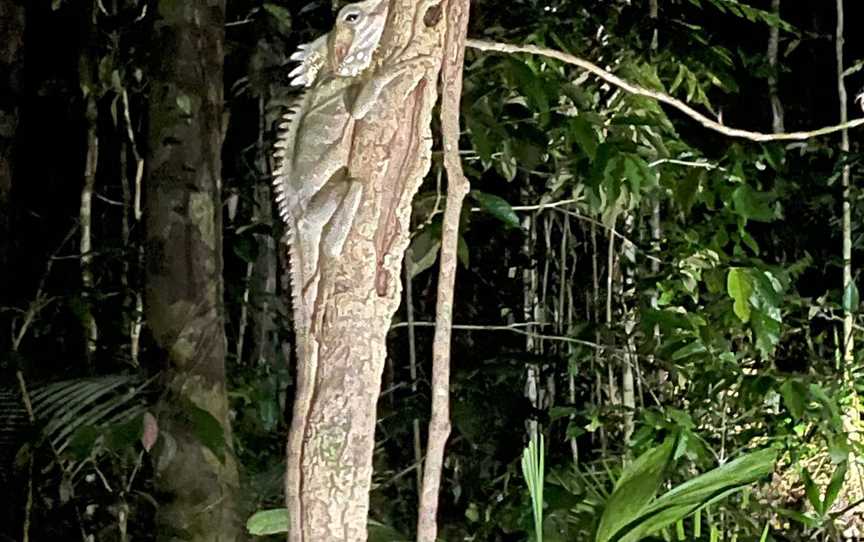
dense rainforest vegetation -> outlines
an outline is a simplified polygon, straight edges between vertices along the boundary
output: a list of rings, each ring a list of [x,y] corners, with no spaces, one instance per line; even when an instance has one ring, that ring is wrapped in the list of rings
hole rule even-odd
[[[450,431],[438,491],[437,538],[446,541],[792,541],[864,539],[864,488],[860,273],[864,203],[857,190],[864,168],[861,124],[813,133],[861,117],[864,80],[864,6],[858,0],[476,0],[471,3],[458,151],[470,188],[460,216],[450,361]],[[0,541],[284,540],[285,447],[296,386],[285,230],[272,200],[273,146],[281,116],[299,91],[289,87],[293,51],[329,30],[343,2],[308,0],[0,0]],[[377,411],[368,512],[369,541],[414,540],[427,446],[438,277],[449,174],[437,107],[432,120],[431,165],[414,200],[398,310],[390,327]],[[454,24],[445,12],[427,12],[426,26]],[[593,62],[599,71],[586,71],[572,60]]]

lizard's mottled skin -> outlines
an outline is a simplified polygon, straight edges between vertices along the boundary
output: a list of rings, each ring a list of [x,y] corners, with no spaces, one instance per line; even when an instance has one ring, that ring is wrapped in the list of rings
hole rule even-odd
[[[323,302],[322,273],[328,262],[340,256],[361,200],[363,180],[352,178],[349,168],[355,122],[367,115],[384,88],[405,69],[397,68],[388,72],[372,70],[372,58],[380,40],[387,15],[389,0],[366,0],[343,7],[330,33],[300,47],[291,58],[301,63],[290,73],[293,85],[306,87],[306,91],[284,118],[274,154],[277,160],[274,186],[279,212],[287,226],[295,323],[298,376],[286,475],[286,497],[292,524],[291,540],[303,540],[302,529],[292,527],[302,522],[302,481],[301,470],[304,440],[308,436],[307,417],[313,400],[319,350],[316,330]]]

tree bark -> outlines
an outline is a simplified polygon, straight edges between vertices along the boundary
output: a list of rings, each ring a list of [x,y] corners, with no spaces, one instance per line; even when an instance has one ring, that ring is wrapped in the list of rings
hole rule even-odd
[[[448,179],[448,193],[443,221],[440,266],[438,282],[435,332],[433,342],[432,405],[418,517],[417,542],[435,542],[437,535],[437,515],[440,485],[444,461],[445,446],[451,430],[449,405],[450,393],[450,365],[452,318],[460,219],[463,201],[469,190],[469,183],[463,172],[459,150],[460,128],[460,107],[463,81],[462,76],[470,5],[469,0],[447,0],[446,7],[447,28],[444,59],[441,70],[442,90],[441,121],[444,150],[444,161]]]
[[[858,307],[846,305],[847,293],[857,289],[854,283],[852,255],[853,242],[852,205],[854,184],[850,165],[846,163],[843,167],[841,178],[842,194],[842,252],[843,268],[842,272],[843,300],[843,324],[842,333],[843,379],[846,385],[852,388],[850,405],[846,407],[843,417],[844,429],[849,436],[850,443],[856,446],[860,446],[862,426],[861,413],[864,409],[853,387],[855,382],[852,370],[855,364],[855,347],[854,320]],[[843,0],[836,0],[836,22],[835,45],[837,83],[840,123],[848,122],[848,96],[844,74],[845,16]],[[859,503],[847,512],[845,520],[854,522],[854,517],[860,517],[860,503],[864,497],[864,483],[862,483],[862,470],[855,459],[854,454],[850,453],[848,457],[850,468],[840,494],[840,502]],[[841,159],[850,152],[849,129],[842,129],[841,134]]]
[[[436,87],[445,27],[440,0],[393,0],[380,52],[386,64],[426,59],[426,64],[414,64],[385,94],[369,115],[356,126],[349,169],[353,177],[364,180],[363,198],[340,259],[321,276],[320,291],[331,291],[320,308],[322,324],[317,337],[320,347],[314,381],[304,382],[306,372],[298,371],[298,389],[312,389],[312,399],[305,417],[295,412],[290,433],[286,479],[293,482],[287,493],[287,508],[292,511],[290,540],[297,542],[365,541],[371,479],[377,402],[386,352],[385,338],[400,300],[400,269],[408,238],[411,201],[430,165],[431,115],[437,96]]]
[[[12,222],[13,211],[12,198],[12,190],[15,134],[18,123],[18,112],[21,89],[25,19],[25,9],[23,3],[16,0],[0,0],[0,39],[0,305],[8,304],[11,256]]]
[[[159,540],[173,540],[180,531],[188,541],[233,541],[242,536],[233,506],[238,474],[229,446],[231,442],[225,379],[226,344],[223,309],[220,158],[222,138],[224,29],[225,0],[191,0],[183,2],[159,1],[153,51],[158,51],[153,68],[149,112],[147,174],[145,182],[146,266],[145,317],[161,356],[166,362],[166,393],[160,407],[161,448],[157,456],[156,484],[159,491],[166,494],[158,514]]]
[[[99,335],[98,326],[93,309],[92,297],[94,284],[93,269],[93,199],[99,158],[98,115],[97,93],[99,93],[97,46],[97,9],[95,0],[88,0],[82,3],[82,48],[79,59],[79,84],[83,94],[84,109],[83,114],[86,127],[86,148],[83,184],[80,195],[79,220],[79,241],[81,280],[83,292],[81,314],[84,348],[84,357],[89,371],[93,371]]]
[[[256,234],[258,250],[249,286],[252,313],[251,317],[252,329],[252,351],[251,360],[254,365],[260,363],[275,367],[279,345],[275,335],[277,327],[274,318],[273,301],[276,295],[278,278],[276,243],[272,235]],[[268,182],[256,186],[254,192],[255,210],[253,214],[255,222],[264,223],[272,226],[274,219],[272,209],[272,199]],[[262,96],[259,100],[259,152],[258,167],[260,172],[269,174],[264,143],[264,133],[266,129],[266,119],[264,110],[265,100]]]
[[[770,72],[768,77],[769,91],[772,113],[772,128],[775,133],[781,133],[785,131],[784,112],[783,106],[779,94],[779,65],[778,61],[779,53],[779,26],[771,26],[769,30],[769,37],[767,51]],[[772,0],[771,11],[776,16],[780,17],[780,0]]]

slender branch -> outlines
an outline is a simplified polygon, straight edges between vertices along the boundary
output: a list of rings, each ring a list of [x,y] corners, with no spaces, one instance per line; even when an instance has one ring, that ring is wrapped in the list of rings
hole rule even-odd
[[[511,206],[512,211],[537,211],[547,209],[551,209],[579,202],[581,200],[573,198],[574,199],[569,199],[533,205]],[[475,212],[484,211],[481,208],[472,208],[471,211]]]
[[[597,342],[589,341],[566,336],[537,333],[524,329],[543,324],[536,322],[528,322],[505,325],[459,324],[452,325],[450,329],[464,331],[504,331],[511,332],[528,337],[538,341],[541,340],[562,342],[585,346],[600,351],[608,351],[620,353],[625,353],[623,349],[601,344]],[[433,322],[414,321],[413,327],[433,327],[437,324]],[[403,322],[392,325],[390,329],[396,329],[404,327],[408,327],[407,323]]]
[[[843,166],[842,177],[842,251],[843,267],[842,274],[844,298],[847,291],[854,287],[852,263],[852,191],[851,169],[848,163]],[[837,81],[840,121],[845,122],[848,117],[848,97],[844,75],[844,47],[845,37],[844,4],[843,0],[836,0],[837,16],[835,42]],[[856,308],[843,303],[843,374],[844,384],[851,387],[856,381],[852,373],[855,360],[854,312]],[[858,433],[861,428],[860,416],[861,404],[857,394],[853,390],[851,403],[844,411],[844,428],[850,436],[851,441],[860,445],[862,439]],[[861,467],[854,460],[854,455],[850,453],[850,479],[855,478],[855,487],[844,487],[844,493],[860,496],[864,490]],[[841,130],[841,152],[846,155],[850,150],[850,142],[848,130]]]
[[[33,482],[35,458],[35,451],[31,450],[29,454],[28,465],[28,475],[27,492],[25,504],[25,515],[22,528],[22,538],[23,542],[30,542],[29,534],[30,530],[33,506]],[[36,421],[27,385],[21,368],[16,371],[16,377],[22,399],[31,427],[36,427]]]
[[[49,296],[44,293],[45,287],[52,270],[54,261],[57,259],[57,255],[71,239],[78,230],[77,222],[69,231],[51,256],[47,259],[44,272],[41,277],[33,299],[25,310],[21,311],[24,316],[19,327],[14,319],[12,323],[12,351],[18,351],[23,340],[26,336],[30,326],[35,320],[38,314],[53,303],[58,298],[53,296]]]
[[[121,94],[121,101],[128,145],[132,152],[136,165],[135,169],[134,190],[127,205],[131,205],[132,214],[136,226],[140,226],[143,215],[142,208],[142,183],[144,167],[144,161],[138,149],[131,117],[129,98],[125,88]],[[130,357],[133,365],[137,367],[139,362],[140,338],[143,325],[143,302],[141,290],[136,284],[134,290],[134,307],[133,316],[129,324],[130,350]],[[136,253],[136,271],[139,272],[143,269],[144,251],[142,243],[137,243]],[[123,186],[127,186],[125,180]]]
[[[864,69],[864,59],[851,66],[842,72],[844,78],[848,77]]]
[[[771,26],[769,29],[769,38],[767,52],[770,70],[768,79],[769,91],[769,95],[772,111],[772,128],[775,133],[781,133],[785,131],[784,114],[783,106],[779,96],[779,70],[778,66],[779,30],[779,26]],[[771,9],[773,14],[779,17],[780,11],[780,0],[772,0],[772,4]]]
[[[418,515],[417,542],[435,542],[437,535],[437,511],[445,445],[451,429],[449,417],[449,387],[452,314],[458,243],[458,234],[462,204],[470,187],[462,169],[459,153],[460,98],[462,93],[462,78],[470,0],[448,0],[445,7],[447,24],[441,73],[442,87],[441,118],[445,165],[448,181],[448,191],[442,227],[442,239],[437,297],[435,336],[433,340],[432,404]]]
[[[677,109],[706,128],[710,129],[727,136],[745,139],[757,142],[804,140],[853,128],[864,125],[864,118],[859,118],[852,121],[808,131],[770,134],[728,127],[705,116],[683,102],[664,93],[647,89],[630,83],[586,60],[567,53],[531,45],[516,45],[470,39],[466,41],[466,46],[477,50],[507,53],[527,53],[554,59],[581,68],[595,75],[601,79],[630,93],[654,99]]]
[[[416,350],[416,336],[413,324],[415,320],[414,315],[413,279],[413,255],[410,246],[406,250],[404,261],[404,286],[406,317],[406,321],[408,328],[409,372],[411,380],[411,393],[416,395],[418,387],[417,357]],[[423,456],[422,441],[419,418],[415,416],[412,420],[412,432],[415,463],[419,466],[416,470],[418,499],[423,485],[422,460]]]
[[[649,18],[654,26],[650,47],[652,51],[657,51],[659,44],[659,34],[656,25],[659,13],[659,0],[649,0]]]
[[[94,76],[98,60],[90,55],[91,47],[85,47],[80,58],[80,83],[84,96],[84,118],[87,130],[87,143],[83,184],[80,194],[79,217],[80,229],[79,248],[81,256],[80,260],[81,282],[84,293],[83,315],[82,319],[85,347],[84,351],[89,370],[92,370],[99,336],[98,324],[95,318],[92,297],[94,285],[92,235],[93,198],[98,164],[99,142],[98,130],[97,83]],[[91,40],[95,33],[98,1],[92,4],[85,4],[84,10],[87,21],[85,27],[88,34],[87,40]]]
[[[614,241],[615,237],[610,229],[607,253],[606,286],[606,304],[605,308],[606,320],[606,325],[612,328],[612,308],[613,280],[617,264],[617,260],[614,248]],[[608,375],[608,388],[610,404],[619,405],[620,403],[617,391],[616,380],[613,371],[612,362],[606,363]],[[614,222],[612,229],[614,231]]]
[[[709,170],[717,169],[721,171],[725,171],[724,167],[705,162],[694,162],[677,159],[665,158],[656,160],[648,164],[648,167],[653,168],[659,165],[666,164],[670,164],[696,168],[703,168]]]
[[[842,248],[843,270],[843,294],[853,285],[852,273],[851,204],[851,172],[850,167],[847,163],[843,168],[842,175]],[[843,73],[844,69],[844,17],[843,0],[836,0],[837,20],[835,42],[837,70],[837,82],[839,101],[839,111],[841,123],[845,122],[848,117],[848,97]],[[844,307],[843,344],[843,356],[847,371],[851,369],[851,365],[854,361],[853,315],[849,307]],[[850,151],[850,144],[848,130],[844,129],[841,133],[841,150],[844,154]]]

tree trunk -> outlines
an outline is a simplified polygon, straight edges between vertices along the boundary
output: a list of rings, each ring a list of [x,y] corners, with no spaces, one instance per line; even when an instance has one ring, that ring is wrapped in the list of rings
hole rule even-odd
[[[277,245],[272,235],[257,234],[256,237],[258,250],[249,284],[252,315],[251,314],[252,363],[268,365],[274,367],[279,354],[279,346],[276,335],[277,328],[274,316],[273,301],[276,295],[278,278],[277,263]],[[254,222],[264,223],[272,226],[274,220],[269,183],[262,183],[254,188]],[[266,129],[265,100],[262,96],[259,100],[259,128],[258,139],[259,149],[258,170],[263,174],[271,173],[267,164],[264,134]]]
[[[82,47],[79,59],[79,85],[83,94],[84,109],[83,113],[86,130],[86,148],[83,184],[80,195],[79,220],[79,241],[82,296],[81,314],[84,348],[84,356],[88,371],[93,371],[99,335],[98,328],[93,309],[94,278],[93,267],[93,200],[99,159],[98,116],[97,96],[100,91],[99,87],[98,72],[99,61],[96,43],[98,35],[96,0],[88,0],[82,3]]]
[[[15,134],[18,122],[18,112],[22,69],[23,65],[23,49],[25,10],[23,3],[16,0],[0,0],[0,78],[0,305],[8,304],[9,273],[13,208],[12,201],[12,183]]]
[[[146,273],[145,316],[159,351],[167,363],[165,397],[160,406],[161,449],[157,458],[156,488],[167,495],[157,517],[160,540],[172,540],[182,531],[186,541],[236,541],[241,534],[233,506],[238,474],[230,449],[231,437],[225,379],[226,344],[223,309],[220,161],[222,138],[223,86],[224,0],[192,0],[181,2],[162,0],[158,5],[154,51],[158,51],[153,68],[150,101],[146,190]]]
[[[312,389],[312,400],[306,416],[296,410],[289,437],[287,476],[288,509],[300,512],[292,515],[290,540],[297,542],[365,541],[376,417],[376,407],[386,352],[385,338],[400,300],[400,268],[407,243],[411,201],[430,165],[430,123],[445,28],[440,0],[394,0],[380,51],[387,64],[425,58],[429,60],[428,66],[415,65],[386,92],[380,102],[356,128],[349,171],[365,183],[363,198],[341,258],[321,277],[320,290],[333,292],[324,300],[318,340],[320,347],[314,381],[304,382],[307,372],[298,370],[298,389]]]

